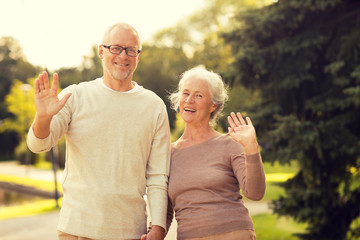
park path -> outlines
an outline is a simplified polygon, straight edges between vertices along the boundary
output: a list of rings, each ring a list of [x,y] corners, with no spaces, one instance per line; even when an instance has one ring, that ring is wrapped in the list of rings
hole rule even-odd
[[[29,217],[24,217],[0,220],[0,240],[57,240],[56,229],[58,218],[58,210]],[[33,167],[28,167],[20,165],[13,161],[7,162],[0,162],[0,174],[12,175],[22,177],[29,177],[35,179],[53,181],[54,175],[52,171],[46,170],[40,170]],[[271,213],[267,203],[262,201],[258,202],[253,202],[247,201],[246,205],[249,211],[252,216],[263,213]],[[170,228],[165,240],[176,240],[176,221],[174,221]],[[59,182],[62,172],[58,170],[57,176]]]

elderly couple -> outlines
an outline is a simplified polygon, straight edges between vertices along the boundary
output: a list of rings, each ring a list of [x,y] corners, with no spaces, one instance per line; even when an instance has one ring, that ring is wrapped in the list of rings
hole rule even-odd
[[[77,239],[116,240],[131,239],[162,240],[166,235],[174,214],[178,224],[177,239],[244,239],[255,239],[254,225],[240,193],[252,200],[261,200],[265,191],[265,175],[254,128],[249,118],[244,119],[240,113],[232,113],[228,116],[229,128],[227,134],[221,134],[212,128],[227,99],[227,92],[221,77],[217,74],[202,68],[193,68],[182,74],[177,91],[169,96],[172,106],[181,116],[185,124],[184,132],[176,142],[170,144],[170,133],[166,107],[162,100],[152,92],[142,87],[131,79],[140,59],[141,43],[137,32],[131,25],[119,23],[110,27],[105,33],[99,49],[99,55],[103,63],[103,77],[67,87],[58,95],[59,78],[57,74],[53,74],[53,84],[49,84],[49,77],[46,72],[41,73],[35,81],[35,104],[37,113],[28,134],[28,146],[34,153],[48,151],[55,146],[60,138],[65,134],[67,147],[65,169],[62,182],[64,195],[58,226],[58,239],[63,240]],[[146,202],[143,195],[147,195],[152,224],[147,232]]]

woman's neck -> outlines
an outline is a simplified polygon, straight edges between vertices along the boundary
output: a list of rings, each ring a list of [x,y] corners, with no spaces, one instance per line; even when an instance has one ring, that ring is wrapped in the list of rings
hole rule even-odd
[[[220,133],[216,131],[208,125],[200,126],[194,126],[186,123],[184,131],[182,135],[175,143],[175,147],[178,148],[182,148],[192,146],[203,142],[215,136],[220,135]]]

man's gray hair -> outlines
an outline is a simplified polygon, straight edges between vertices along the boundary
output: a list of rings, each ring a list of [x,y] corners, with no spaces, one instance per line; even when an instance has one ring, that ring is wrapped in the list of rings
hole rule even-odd
[[[103,44],[108,44],[110,34],[112,31],[112,30],[116,28],[129,29],[133,30],[136,34],[138,38],[139,44],[139,50],[141,50],[142,46],[141,40],[137,30],[134,27],[127,23],[116,23],[109,27],[105,32],[103,36],[102,43]]]

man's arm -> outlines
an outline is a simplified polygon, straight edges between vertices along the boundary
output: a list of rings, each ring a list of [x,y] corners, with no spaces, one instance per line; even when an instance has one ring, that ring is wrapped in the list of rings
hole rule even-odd
[[[147,185],[148,189],[147,193],[152,223],[153,224],[152,231],[159,230],[159,234],[165,234],[166,225],[167,203],[168,202],[167,189],[170,160],[170,131],[167,113],[165,105],[163,105],[162,113],[159,116],[155,135],[153,140],[151,152],[148,162],[147,171]]]
[[[61,95],[64,95],[60,101],[57,94],[58,88],[58,76],[55,72],[53,84],[51,88],[49,83],[48,74],[43,71],[35,81],[34,87],[35,97],[35,101],[36,113],[34,121],[28,133],[27,138],[27,144],[30,150],[35,153],[50,151],[51,147],[55,145],[57,140],[61,136],[60,129],[55,129],[58,134],[54,137],[56,138],[50,137],[50,126],[52,123],[53,118],[64,106],[66,102],[72,94],[68,92]]]

